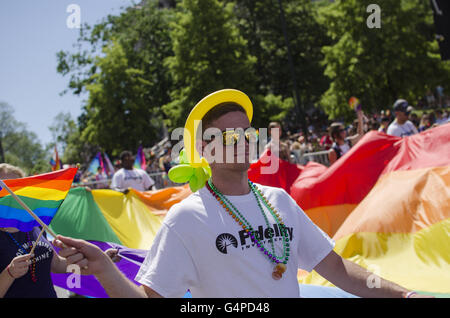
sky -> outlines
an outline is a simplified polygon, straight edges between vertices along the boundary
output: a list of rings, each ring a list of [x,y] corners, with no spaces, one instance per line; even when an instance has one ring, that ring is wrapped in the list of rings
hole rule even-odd
[[[93,25],[99,22],[109,14],[119,15],[123,7],[133,4],[133,0],[0,0],[0,102],[5,102],[14,108],[14,118],[18,121],[26,124],[28,130],[37,134],[40,142],[44,146],[52,141],[52,136],[48,128],[53,122],[54,117],[61,112],[70,113],[75,120],[81,113],[82,103],[86,96],[79,97],[74,95],[69,91],[65,95],[59,96],[68,86],[69,76],[64,77],[56,72],[57,62],[56,53],[62,51],[76,52],[74,47],[79,35],[79,29],[75,27],[77,22],[76,17],[77,12],[70,5],[76,5],[79,10],[79,20],[82,24],[86,23]]]

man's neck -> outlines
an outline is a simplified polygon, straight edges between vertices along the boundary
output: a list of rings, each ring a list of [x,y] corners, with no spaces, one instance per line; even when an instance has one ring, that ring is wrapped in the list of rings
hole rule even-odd
[[[397,123],[400,125],[402,125],[406,123],[407,121],[407,119],[400,119],[400,121],[397,117]]]
[[[244,172],[240,171],[221,170],[219,171],[212,171],[212,181],[214,185],[222,194],[227,195],[244,195],[249,193],[250,189],[248,184],[248,180],[247,171]]]

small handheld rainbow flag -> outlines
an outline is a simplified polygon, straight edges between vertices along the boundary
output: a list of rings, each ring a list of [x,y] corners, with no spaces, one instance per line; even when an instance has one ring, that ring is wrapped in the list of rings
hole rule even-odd
[[[134,164],[135,169],[136,168],[145,170],[146,168],[146,161],[144,152],[142,148],[142,146],[141,145],[138,149],[138,150]]]
[[[349,100],[349,106],[356,111],[358,111],[362,109],[362,105],[359,100],[359,99],[355,97],[351,97]]]
[[[51,221],[65,198],[71,187],[77,168],[70,168],[53,172],[25,178],[5,180],[3,181],[11,191],[20,198],[47,226]],[[31,231],[33,227],[40,225],[15,199],[6,189],[0,189],[0,227],[14,227],[24,232]]]
[[[52,158],[50,160],[50,162],[49,162],[52,167],[52,171],[54,171],[62,169],[62,162],[59,157],[56,146],[55,144],[54,154]]]
[[[105,171],[108,176],[112,177],[114,173],[115,172],[114,167],[109,158],[106,152],[104,154],[105,163],[104,165]]]
[[[98,152],[91,162],[88,168],[88,171],[93,174],[97,174],[98,167],[102,167],[102,172],[106,171],[104,169],[104,164],[101,156],[101,152]]]

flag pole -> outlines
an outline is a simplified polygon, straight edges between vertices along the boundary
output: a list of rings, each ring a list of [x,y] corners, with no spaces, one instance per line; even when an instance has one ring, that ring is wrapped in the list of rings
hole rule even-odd
[[[43,228],[40,233],[36,240],[35,239],[35,243],[32,248],[29,254],[33,254],[34,251],[39,241],[45,230],[44,228]]]
[[[18,203],[35,219],[43,228],[44,229],[54,237],[56,238],[56,234],[35,214],[16,194],[2,181],[4,180],[0,180],[0,187],[5,188]]]

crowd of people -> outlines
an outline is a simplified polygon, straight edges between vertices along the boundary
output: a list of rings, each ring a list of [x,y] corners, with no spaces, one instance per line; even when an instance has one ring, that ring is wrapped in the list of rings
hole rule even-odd
[[[74,180],[75,186],[86,186],[93,189],[113,189],[124,193],[128,192],[127,188],[132,188],[141,191],[160,189],[174,184],[169,179],[167,174],[171,167],[176,163],[171,156],[171,149],[170,144],[166,143],[162,150],[157,153],[151,150],[147,153],[145,167],[139,168],[135,166],[135,157],[131,151],[126,150],[121,153],[118,159],[114,161],[114,171],[108,174],[102,167],[98,166],[96,174],[93,174],[87,170],[79,170]]]
[[[448,109],[450,105],[450,97],[444,95],[442,86],[437,86],[435,95],[430,91],[413,106],[404,99],[397,100],[393,106],[387,109],[369,114],[360,109],[356,113],[356,117],[353,122],[347,123],[330,121],[325,114],[317,112],[310,116],[306,134],[290,123],[271,122],[268,127],[268,143],[270,143],[270,131],[275,128],[279,128],[280,145],[278,154],[280,158],[291,163],[306,164],[309,159],[305,159],[305,154],[325,154],[326,162],[320,162],[331,165],[360,140],[363,135],[372,130],[400,137],[409,136],[446,123],[450,120]],[[163,140],[158,147],[146,150],[146,165],[145,170],[133,168],[134,156],[130,151],[124,151],[114,163],[114,174],[107,175],[100,167],[96,175],[84,173],[77,176],[75,183],[92,184],[93,188],[100,189],[109,188],[123,191],[130,186],[142,191],[153,189],[158,189],[175,185],[168,179],[168,173],[171,167],[177,164],[177,158],[172,157],[171,141]]]
[[[174,207],[165,219],[135,279],[143,286],[132,284],[114,264],[113,257],[118,251],[103,251],[86,241],[59,236],[51,244],[44,236],[40,237],[41,228],[35,228],[29,232],[20,232],[17,228],[0,227],[0,297],[56,297],[50,273],[65,273],[69,264],[76,264],[81,267],[83,275],[94,275],[110,297],[182,297],[188,287],[199,297],[299,297],[299,288],[297,274],[298,268],[316,272],[336,286],[361,297],[428,297],[377,276],[356,264],[344,259],[333,251],[335,242],[316,226],[284,190],[251,183],[246,176],[251,161],[247,160],[244,164],[237,162],[211,162],[212,177],[203,188]],[[419,132],[411,116],[412,109],[406,100],[399,100],[393,105],[393,114],[384,113],[388,120],[378,114],[367,117],[361,109],[357,110],[357,120],[350,128],[341,123],[331,123],[320,139],[313,126],[308,127],[309,135],[293,134],[288,131],[284,133],[280,123],[271,123],[268,147],[279,146],[281,159],[290,160],[292,147],[311,147],[305,150],[315,151],[313,143],[328,151],[330,161],[336,160],[352,147],[368,130],[388,127],[386,133],[403,137]],[[131,151],[123,151],[120,156],[120,167],[117,163],[109,188],[125,193],[131,188],[143,191],[151,189],[156,185],[147,172],[134,166],[135,160]],[[214,104],[204,117],[209,119],[209,124],[222,131],[231,127],[236,131],[249,125],[250,119],[244,108],[239,104]],[[247,233],[256,249],[243,248],[225,261],[226,248],[221,250],[217,242],[225,234],[215,235],[224,231],[234,233]],[[272,252],[262,245],[267,243],[257,236],[251,225],[264,219],[271,231],[267,215],[273,217],[275,231],[279,231],[284,247],[276,251],[272,240]],[[165,172],[172,166],[171,148],[167,148],[157,160],[159,168]],[[0,164],[1,179],[23,177],[22,171],[9,168],[4,173]],[[448,114],[436,112],[436,118],[424,129],[448,122]],[[222,207],[231,218],[225,223],[223,217],[217,217],[217,209]],[[366,282],[374,277],[380,282],[380,287],[371,289]],[[277,128],[281,136],[281,142],[277,145],[272,134]],[[155,169],[154,158],[149,158],[148,170]],[[215,240],[218,251],[208,243]],[[52,244],[60,249],[58,254],[54,252]],[[207,279],[198,279],[198,272]],[[266,263],[258,256],[268,257]],[[239,143],[236,137],[230,145]],[[269,212],[263,210],[261,200]],[[183,264],[181,271],[176,264]],[[228,146],[223,138],[222,146]],[[237,215],[246,222],[239,221]],[[221,111],[229,106],[225,113]],[[242,217],[243,210],[247,218]]]
[[[308,134],[304,134],[302,131],[293,133],[291,129],[281,133],[281,143],[280,158],[289,162],[304,164],[301,160],[302,155],[309,153],[314,153],[327,152],[330,165],[346,152],[366,133],[373,130],[400,137],[409,136],[446,123],[450,121],[449,111],[447,110],[450,106],[450,100],[445,104],[432,104],[439,107],[435,109],[428,107],[419,108],[411,106],[405,99],[398,99],[391,109],[384,110],[370,114],[364,114],[361,110],[356,113],[356,118],[352,123],[348,124],[330,121],[326,116],[315,116],[308,128]],[[273,123],[269,127],[273,127],[275,123]]]

